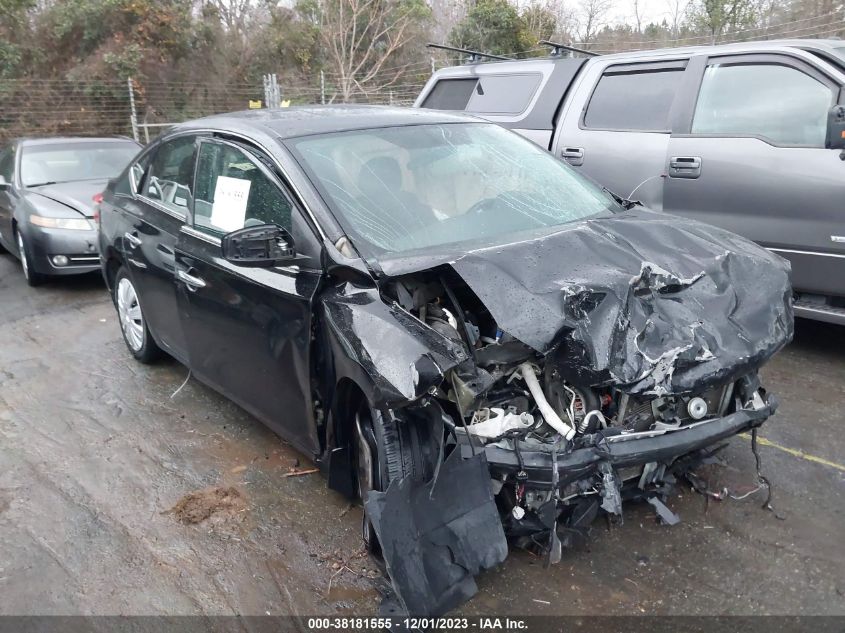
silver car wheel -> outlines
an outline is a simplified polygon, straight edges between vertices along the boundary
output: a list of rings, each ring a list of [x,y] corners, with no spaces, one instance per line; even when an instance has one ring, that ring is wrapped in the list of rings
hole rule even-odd
[[[23,272],[26,279],[29,279],[29,267],[23,240],[21,233],[18,231],[16,236],[20,259],[22,267]]]
[[[133,352],[139,352],[143,346],[144,340],[144,323],[143,316],[136,292],[130,280],[124,277],[119,282],[117,289],[117,309],[125,339]]]

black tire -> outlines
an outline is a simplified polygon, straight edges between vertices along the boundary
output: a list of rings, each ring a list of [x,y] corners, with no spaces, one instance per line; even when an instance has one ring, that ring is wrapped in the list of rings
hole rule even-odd
[[[15,233],[15,239],[17,244],[23,273],[26,281],[29,286],[34,287],[41,285],[49,279],[49,277],[32,269],[32,264],[33,260],[30,249],[25,237],[16,228]]]
[[[439,444],[433,436],[431,425],[424,419],[405,419],[371,408],[364,402],[356,413],[356,442],[355,449],[359,496],[364,500],[369,490],[385,491],[392,480],[410,477],[418,481],[428,481],[433,476],[439,453]],[[374,530],[365,510],[363,521],[362,535],[368,551],[380,558],[381,552]],[[369,466],[370,481],[364,481]],[[364,453],[368,448],[371,459],[366,459]]]
[[[395,479],[406,477],[419,481],[427,481],[433,476],[439,444],[434,443],[430,426],[427,420],[404,420],[399,417],[388,416],[376,410],[373,414],[373,425],[378,449],[381,471],[386,474],[385,486]]]
[[[121,267],[115,276],[113,287],[113,299],[118,315],[119,322],[124,341],[129,351],[136,360],[145,364],[152,363],[164,354],[152,336],[141,308],[139,296],[135,287],[125,268]]]

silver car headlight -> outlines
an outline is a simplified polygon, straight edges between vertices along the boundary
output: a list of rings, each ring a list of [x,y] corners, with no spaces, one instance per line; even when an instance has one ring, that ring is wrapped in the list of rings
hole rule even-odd
[[[29,219],[31,224],[45,228],[50,228],[74,230],[95,230],[94,226],[89,220],[81,218],[56,218],[34,215],[30,215]]]

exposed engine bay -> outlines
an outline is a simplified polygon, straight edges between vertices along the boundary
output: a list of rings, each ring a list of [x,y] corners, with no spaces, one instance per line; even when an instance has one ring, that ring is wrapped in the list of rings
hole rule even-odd
[[[472,447],[493,447],[512,452],[517,457],[517,472],[495,471],[493,480],[499,506],[505,513],[505,522],[514,534],[532,537],[535,532],[547,531],[550,527],[530,514],[541,512],[546,504],[577,505],[579,498],[596,497],[591,519],[599,508],[621,516],[621,489],[626,480],[648,478],[642,483],[661,484],[666,477],[666,463],[631,468],[620,474],[599,471],[565,484],[556,494],[550,486],[531,481],[521,460],[523,453],[562,453],[599,446],[605,442],[666,433],[719,418],[743,407],[762,403],[761,393],[746,394],[748,386],[743,382],[741,397],[734,381],[689,393],[629,395],[625,390],[612,386],[593,387],[566,381],[560,359],[567,349],[563,343],[544,357],[497,326],[496,321],[467,286],[438,277],[432,281],[401,279],[393,282],[391,289],[400,305],[443,336],[463,344],[470,350],[471,358],[450,371],[443,383],[432,392],[452,420],[459,421],[453,429],[457,442]],[[584,516],[580,517],[579,528],[589,525]],[[556,474],[549,472],[548,485]]]

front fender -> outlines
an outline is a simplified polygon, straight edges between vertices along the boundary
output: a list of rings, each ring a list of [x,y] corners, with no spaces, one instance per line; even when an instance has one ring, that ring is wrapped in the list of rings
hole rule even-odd
[[[396,304],[390,305],[384,302],[376,288],[359,288],[348,282],[326,289],[321,302],[321,322],[325,330],[323,340],[330,344],[336,383],[348,377],[361,387],[371,405],[378,408],[396,408],[416,400],[442,381],[447,371],[469,358],[469,352],[464,346],[437,333]]]

